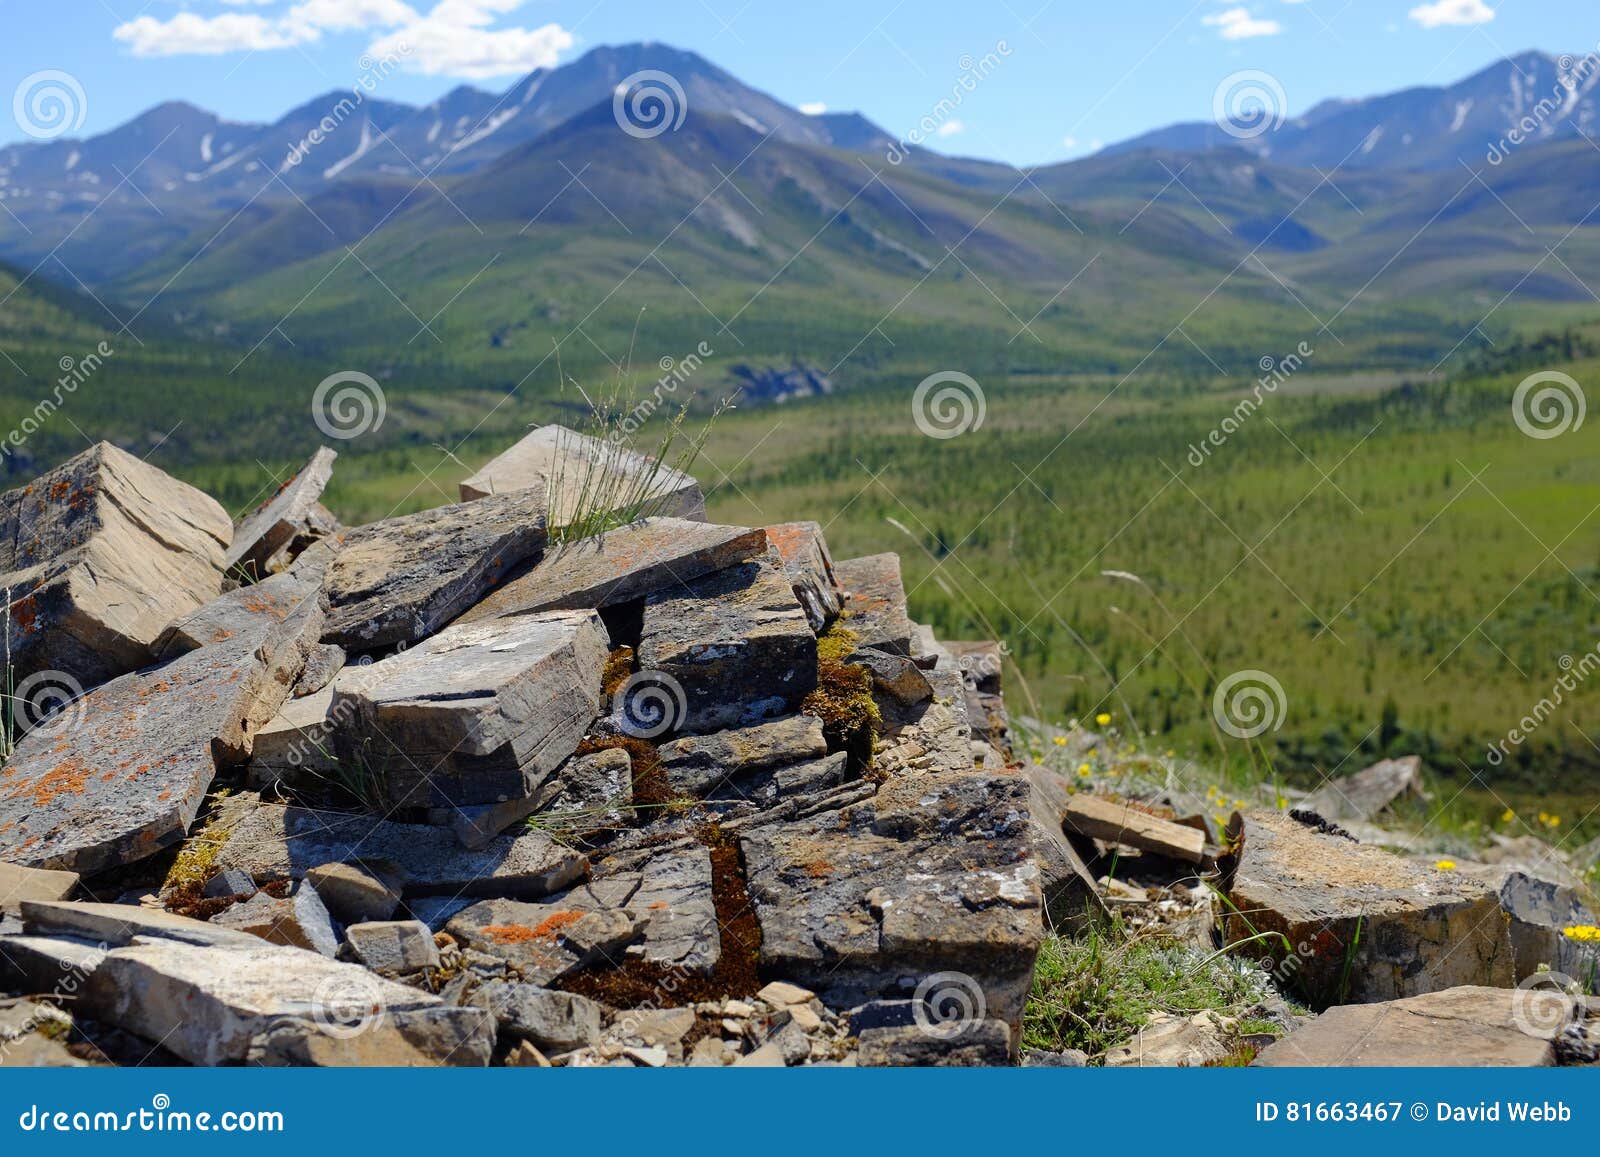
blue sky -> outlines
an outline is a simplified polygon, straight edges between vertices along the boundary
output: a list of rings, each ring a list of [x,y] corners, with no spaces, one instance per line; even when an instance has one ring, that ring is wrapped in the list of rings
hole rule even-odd
[[[1455,81],[1506,54],[1534,48],[1554,53],[1591,51],[1600,40],[1600,16],[1591,0],[1025,0],[466,0],[0,0],[0,98],[41,69],[62,69],[79,82],[86,110],[80,135],[104,131],[163,99],[184,99],[236,120],[265,121],[324,91],[348,87],[361,74],[363,54],[405,43],[404,72],[383,81],[382,97],[422,104],[464,81],[499,92],[535,65],[564,62],[599,44],[655,39],[693,50],[790,104],[862,111],[893,133],[903,133],[956,84],[965,60],[978,60],[1005,44],[1003,61],[962,104],[961,116],[935,148],[1025,164],[1061,160],[1175,121],[1208,119],[1219,82],[1235,71],[1259,68],[1279,78],[1292,116],[1323,99]],[[0,116],[0,143],[21,137],[8,117]]]

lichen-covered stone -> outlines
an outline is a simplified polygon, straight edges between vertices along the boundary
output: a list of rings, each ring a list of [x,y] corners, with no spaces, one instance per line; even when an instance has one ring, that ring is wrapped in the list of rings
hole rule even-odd
[[[479,601],[507,572],[543,549],[547,539],[546,496],[543,487],[535,486],[477,502],[448,506],[384,520],[347,531],[326,576],[330,613],[324,640],[357,651],[417,642],[430,636]]]
[[[990,1016],[1014,1023],[1019,1018],[1043,932],[1038,872],[1031,853],[1027,783],[1020,776],[967,773],[903,776],[883,785],[870,801],[833,812],[745,831],[740,844],[761,929],[763,969],[812,988],[838,1007],[899,993],[900,979],[957,970],[975,979]]]
[[[268,621],[223,642],[195,649],[163,666],[125,675],[95,689],[45,727],[24,735],[0,775],[0,857],[25,865],[91,873],[142,859],[183,838],[220,764],[237,763],[248,757],[255,730],[274,715],[285,700],[323,621],[318,600],[308,599],[280,622]]]
[[[828,753],[821,720],[811,715],[799,714],[759,725],[685,737],[662,745],[659,750],[661,766],[675,794],[701,799],[734,778],[767,769],[820,758]]]
[[[58,672],[86,688],[146,665],[152,644],[170,622],[214,598],[220,592],[224,554],[233,533],[226,511],[210,497],[104,441],[27,485],[0,496],[0,588],[9,600],[7,654],[14,688],[38,672]]]
[[[370,777],[373,802],[389,807],[429,807],[491,804],[529,797],[574,750],[599,711],[601,677],[608,654],[605,627],[592,610],[542,613],[454,626],[414,647],[367,667],[351,668],[335,679],[329,717],[336,721],[335,748],[344,761]]]
[[[907,598],[902,579],[899,555],[892,553],[884,553],[835,563],[834,572],[846,595],[847,627],[857,634],[860,645],[879,648],[896,654],[911,655],[912,625],[907,613]]]
[[[820,525],[812,520],[774,525],[766,528],[767,539],[780,557],[784,571],[815,632],[819,634],[843,611],[845,597],[835,573],[833,562]]]
[[[1224,930],[1229,944],[1252,939],[1251,951],[1272,959],[1296,990],[1315,1003],[1360,1003],[1390,1000],[1466,985],[1511,986],[1515,974],[1511,944],[1496,892],[1478,880],[1417,864],[1281,814],[1263,812],[1234,817],[1229,831],[1234,843],[1242,833],[1242,848],[1229,867]]]
[[[705,576],[674,591],[657,593],[647,600],[638,658],[640,670],[668,675],[682,689],[684,711],[678,730],[697,733],[745,725],[790,712],[817,685],[817,641],[787,580],[771,555]]]

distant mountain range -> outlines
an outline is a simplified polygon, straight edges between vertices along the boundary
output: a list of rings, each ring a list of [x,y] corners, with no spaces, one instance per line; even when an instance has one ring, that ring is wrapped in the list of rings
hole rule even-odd
[[[648,301],[655,324],[740,320],[776,356],[860,356],[864,324],[874,344],[899,324],[967,343],[995,336],[1010,351],[1021,336],[1082,368],[1115,369],[1185,318],[1165,357],[1230,347],[1241,356],[1271,335],[1337,317],[1340,331],[1368,329],[1372,356],[1430,358],[1460,336],[1438,319],[1482,316],[1507,302],[1592,303],[1600,274],[1594,198],[1600,198],[1600,152],[1588,138],[1595,117],[1596,75],[1559,85],[1560,61],[1533,53],[1499,63],[1455,86],[1328,104],[1245,140],[1212,124],[1173,126],[1079,161],[1029,170],[913,149],[904,164],[890,163],[893,135],[859,114],[806,116],[693,54],[654,43],[595,49],[564,67],[536,71],[499,95],[461,86],[423,109],[337,91],[307,102],[270,126],[233,124],[185,103],[164,104],[97,138],[12,145],[0,151],[0,256],[37,278],[92,292],[113,310],[238,341],[333,348],[449,330],[449,355],[487,358],[623,323]],[[619,84],[644,71],[667,76],[687,114],[658,133],[625,131],[613,111]],[[1533,125],[1522,145],[1509,141],[1517,123]]]

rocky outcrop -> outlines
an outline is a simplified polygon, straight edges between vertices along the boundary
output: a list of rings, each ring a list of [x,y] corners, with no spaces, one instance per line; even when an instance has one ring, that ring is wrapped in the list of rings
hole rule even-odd
[[[911,655],[912,625],[907,613],[907,602],[898,555],[887,553],[842,561],[835,565],[834,572],[846,595],[847,626],[857,635],[860,644],[907,656]]]
[[[31,677],[48,672],[87,688],[147,664],[151,646],[171,621],[214,598],[221,589],[224,552],[231,540],[231,523],[222,507],[206,495],[104,441],[25,486],[0,497],[0,585],[7,593],[7,654],[15,687],[27,698]]]

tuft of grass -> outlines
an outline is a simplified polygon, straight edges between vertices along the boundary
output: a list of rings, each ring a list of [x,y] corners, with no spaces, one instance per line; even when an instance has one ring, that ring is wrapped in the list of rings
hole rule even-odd
[[[1258,1011],[1270,995],[1270,981],[1255,967],[1224,957],[1206,957],[1196,949],[1157,936],[1127,936],[1119,920],[1090,926],[1076,937],[1047,936],[1038,956],[1032,992],[1024,1010],[1021,1037],[1023,1050],[1082,1050],[1097,1062],[1111,1049],[1129,1040],[1160,1011],[1188,1017],[1205,1010],[1251,1019],[1241,1025],[1267,1023]]]

